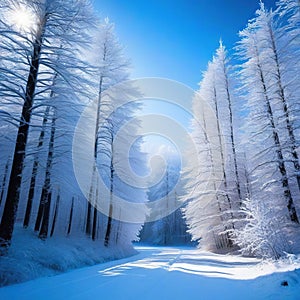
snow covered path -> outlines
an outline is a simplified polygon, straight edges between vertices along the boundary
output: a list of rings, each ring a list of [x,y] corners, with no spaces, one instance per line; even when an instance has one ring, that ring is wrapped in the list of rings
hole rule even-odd
[[[51,277],[42,278],[12,286],[0,288],[0,300],[37,300],[48,299],[55,300],[62,299],[79,300],[83,299],[132,300],[138,299],[147,300],[169,300],[185,299],[190,300],[194,299],[201,300],[218,299],[227,300],[266,299],[279,300],[300,299],[300,271],[288,272],[300,267],[299,264],[276,266],[272,264],[260,264],[259,260],[229,256],[217,255],[186,248],[136,247],[140,254],[129,258],[75,270],[67,273]],[[283,280],[288,280],[288,286],[281,286]]]

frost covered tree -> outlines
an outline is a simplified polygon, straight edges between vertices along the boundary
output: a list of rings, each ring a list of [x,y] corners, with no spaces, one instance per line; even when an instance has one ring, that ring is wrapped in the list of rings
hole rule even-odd
[[[217,97],[215,101],[219,102],[218,114],[217,117],[221,122],[223,134],[225,135],[225,142],[227,146],[229,165],[231,170],[229,171],[232,173],[228,179],[231,180],[232,190],[237,192],[231,193],[232,201],[237,201],[241,202],[242,198],[242,193],[241,188],[240,177],[238,169],[238,165],[236,136],[234,118],[234,105],[235,91],[233,86],[232,73],[232,68],[229,64],[229,61],[227,57],[227,52],[221,41],[220,46],[216,53],[214,61],[216,69],[215,72],[217,72],[215,77],[217,87],[216,90],[216,97]]]
[[[200,84],[199,94],[195,96],[193,106],[194,113],[195,117],[193,121],[193,139],[197,145],[200,159],[200,169],[192,170],[191,174],[187,173],[187,178],[191,181],[186,187],[193,192],[187,196],[190,200],[185,210],[185,215],[189,227],[189,231],[195,240],[201,240],[200,243],[208,249],[215,251],[222,249],[229,251],[234,246],[230,236],[232,229],[234,229],[237,216],[235,213],[239,208],[242,197],[242,193],[240,173],[238,162],[238,151],[236,141],[236,135],[234,119],[234,106],[235,95],[232,80],[232,73],[226,57],[226,51],[224,46],[220,42],[220,46],[213,59],[208,65],[207,71],[203,73],[203,78]],[[206,101],[211,107],[216,119],[210,119],[205,107],[201,101]],[[206,182],[209,175],[212,179]]]
[[[96,117],[95,130],[94,155],[95,163],[93,169],[92,180],[90,189],[90,193],[87,210],[86,230],[86,234],[89,235],[92,233],[92,238],[95,239],[96,233],[95,225],[97,222],[97,210],[95,205],[92,213],[92,204],[96,203],[95,198],[96,194],[100,194],[97,190],[97,182],[95,182],[96,174],[96,166],[98,159],[100,129],[105,130],[101,125],[101,110],[106,109],[106,106],[111,107],[112,104],[108,103],[102,103],[102,96],[108,88],[125,80],[129,80],[129,62],[124,56],[123,49],[114,33],[114,24],[109,22],[107,17],[99,26],[99,31],[96,38],[96,42],[94,50],[97,54],[94,59],[94,63],[97,71],[96,72],[98,80],[97,84],[98,88],[97,93],[97,102],[96,107],[97,113]],[[111,180],[113,181],[114,172],[113,169],[113,162],[110,163],[112,164],[111,171]],[[113,145],[113,138],[110,134],[110,144]],[[111,219],[108,220],[108,227],[110,228]],[[111,134],[113,130],[106,127],[106,128]],[[113,183],[111,183],[111,188],[112,190]]]
[[[246,119],[244,132],[245,148],[248,160],[247,165],[251,193],[243,202],[245,224],[235,231],[236,235],[236,241],[240,246],[243,253],[248,254],[278,258],[286,252],[297,251],[296,238],[298,225],[297,202],[299,202],[299,194],[297,180],[297,165],[298,157],[294,147],[296,142],[294,129],[295,119],[290,118],[297,106],[293,94],[294,82],[287,79],[297,72],[289,63],[289,59],[296,53],[288,51],[290,42],[286,44],[288,33],[283,31],[277,22],[275,13],[267,11],[262,3],[260,8],[257,12],[257,17],[250,21],[246,29],[240,32],[241,40],[237,47],[238,53],[243,63],[239,74],[243,84],[242,92],[247,100],[246,107],[248,114]]]

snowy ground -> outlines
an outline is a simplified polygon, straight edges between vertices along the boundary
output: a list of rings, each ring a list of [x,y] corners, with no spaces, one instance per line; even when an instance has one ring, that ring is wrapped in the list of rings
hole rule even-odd
[[[136,299],[151,300],[156,299],[160,300],[193,299],[201,300],[218,299],[227,300],[267,299],[278,300],[300,299],[300,261],[287,264],[283,262],[275,264],[271,263],[262,263],[256,259],[244,258],[233,256],[216,255],[192,249],[184,248],[138,247],[139,254],[129,258],[75,270],[67,273],[51,277],[42,278],[16,285],[0,288],[0,295],[1,300],[77,299],[132,300]],[[282,281],[288,281],[288,286],[281,286]]]
[[[53,237],[43,241],[36,236],[36,234],[19,226],[15,230],[13,238],[12,245],[9,249],[8,255],[0,257],[0,287],[11,284],[19,283],[35,279],[40,277],[51,276],[70,271],[74,269],[106,262],[130,256],[137,253],[130,243],[117,247],[113,247],[105,248],[102,240],[94,241],[86,237],[66,238],[65,236],[59,237]]]

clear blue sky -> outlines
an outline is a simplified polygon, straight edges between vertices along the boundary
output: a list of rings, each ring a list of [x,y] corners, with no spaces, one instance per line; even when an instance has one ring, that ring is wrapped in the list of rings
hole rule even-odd
[[[133,67],[132,77],[164,77],[176,80],[186,84],[192,88],[197,90],[197,84],[201,78],[201,72],[205,70],[207,63],[211,58],[218,45],[219,38],[222,38],[228,49],[233,47],[238,38],[237,33],[246,26],[248,19],[254,17],[255,11],[258,7],[259,0],[129,0],[94,0],[95,7],[102,17],[108,16],[115,25],[117,34],[121,42],[126,48],[126,54],[131,60]],[[265,0],[266,7],[274,7],[276,0]]]

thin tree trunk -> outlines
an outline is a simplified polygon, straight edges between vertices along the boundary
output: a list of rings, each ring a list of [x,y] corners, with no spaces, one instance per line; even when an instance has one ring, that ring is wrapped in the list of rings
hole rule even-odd
[[[112,224],[113,206],[113,202],[114,184],[114,172],[113,153],[113,140],[112,138],[111,147],[111,152],[112,158],[111,156],[110,177],[110,200],[109,209],[108,220],[105,237],[104,246],[107,247],[108,247],[110,240],[111,230]]]
[[[50,210],[51,202],[51,197],[52,193],[50,192],[46,192],[45,190],[45,196],[43,197],[46,197],[45,202],[44,213],[40,230],[39,234],[39,238],[43,240],[45,240],[46,239],[48,235],[49,223]]]
[[[94,145],[94,160],[91,183],[88,202],[89,200],[87,215],[86,229],[86,233],[89,237],[90,236],[92,231],[92,239],[95,240],[96,233],[97,219],[97,210],[96,208],[97,196],[94,200],[95,181],[97,168],[96,168],[98,153],[98,143],[99,139],[98,134],[100,123],[101,100],[102,94],[103,76],[100,76],[99,91],[98,96],[96,121],[94,135],[95,140]],[[92,208],[92,204],[93,202],[94,209],[93,220],[91,220],[92,214],[91,212]],[[92,229],[91,226],[91,222],[92,224]],[[97,192],[98,190],[96,186]]]
[[[97,230],[97,209],[95,205],[94,208],[93,222],[92,231],[92,240],[94,241],[96,240]]]
[[[41,229],[41,224],[45,215],[45,209],[48,211],[48,208],[45,208],[45,206],[48,205],[47,199],[48,199],[47,193],[51,193],[50,192],[51,170],[53,161],[54,149],[55,128],[56,118],[56,108],[52,108],[54,109],[52,120],[50,134],[50,139],[48,147],[47,161],[46,166],[45,177],[39,204],[39,208],[37,217],[35,225],[35,231],[40,231]],[[52,86],[54,86],[58,75],[59,74],[55,73]],[[50,95],[50,99],[54,97],[54,92],[55,91],[51,90]],[[43,133],[42,136],[42,140],[44,140],[44,137],[45,133]],[[49,110],[47,118],[49,118],[49,114],[50,112]],[[50,207],[49,209],[49,214],[50,212]]]
[[[219,114],[219,110],[217,98],[216,90],[214,87],[214,99],[215,109],[217,121],[217,131],[219,142],[220,149],[221,163],[223,176],[224,190],[223,192],[227,201],[229,207],[231,219],[233,220],[232,205],[231,200],[228,194],[228,187],[227,176],[225,166],[225,161],[223,148],[221,134],[221,128]],[[229,246],[230,248],[233,244],[232,240],[229,237],[228,243],[229,241]],[[232,227],[234,230],[234,224],[232,221]]]
[[[72,202],[70,212],[69,221],[68,226],[67,235],[70,235],[71,231],[73,217],[74,201],[74,197],[72,197]]]
[[[1,187],[0,201],[0,205],[1,205],[5,190],[6,186],[7,179],[8,175],[9,163],[9,159],[8,159],[6,164],[5,167],[4,174]]]
[[[278,168],[281,175],[281,181],[284,192],[284,196],[287,202],[287,207],[289,214],[289,216],[292,222],[299,223],[299,220],[296,211],[294,203],[290,189],[289,183],[283,157],[282,149],[277,129],[275,124],[273,112],[267,92],[267,88],[265,82],[265,80],[262,68],[260,64],[258,51],[256,47],[256,54],[258,62],[257,65],[259,72],[266,104],[267,108],[267,112],[269,120],[272,130],[272,135],[273,139],[276,149],[277,160],[278,164]]]
[[[10,245],[16,218],[16,214],[19,203],[19,197],[22,178],[21,174],[22,174],[29,129],[31,118],[36,86],[37,83],[41,52],[46,22],[45,18],[42,25],[40,34],[36,39],[33,46],[33,51],[30,63],[30,69],[27,81],[24,103],[22,110],[21,119],[19,124],[15,148],[12,163],[12,168],[10,176],[4,210],[0,226],[0,245],[1,251],[4,255]]]
[[[39,206],[38,211],[35,224],[34,231],[39,231],[41,226],[42,219],[44,212],[44,204],[41,200],[39,203]],[[43,196],[42,198],[44,198]]]
[[[97,237],[97,229],[98,219],[98,215],[97,206],[95,202],[94,211],[93,227],[92,230],[92,240],[94,240],[95,241]],[[98,189],[98,185],[97,183],[96,190],[96,199],[98,199],[99,194]]]
[[[88,207],[87,213],[86,228],[86,235],[89,236],[91,235],[91,230],[92,216],[91,209],[92,211],[92,206],[95,205],[94,192],[94,188],[95,183],[94,183],[96,172],[96,162],[94,161],[92,173],[91,183],[89,192]]]
[[[39,140],[37,149],[37,153],[35,154],[33,167],[31,177],[29,193],[27,203],[25,215],[23,225],[24,228],[27,228],[29,224],[30,220],[31,212],[32,208],[32,204],[34,196],[36,181],[39,163],[39,153],[44,143],[45,132],[46,128],[46,124],[48,121],[49,114],[50,110],[50,106],[47,106],[44,116],[42,124],[42,129],[39,136]]]
[[[238,170],[237,157],[236,150],[235,137],[234,137],[233,120],[232,101],[231,96],[229,91],[229,87],[228,76],[226,70],[225,62],[223,60],[223,70],[225,78],[226,91],[228,104],[229,113],[230,121],[230,134],[231,146],[233,155],[234,165],[234,169],[236,180],[236,186],[238,194],[239,200],[239,204],[241,207],[242,202],[242,198],[240,184],[240,180]]]
[[[54,233],[57,217],[58,213],[60,198],[60,193],[59,190],[56,198],[56,200],[55,209],[53,219],[50,233],[50,237],[52,237]]]
[[[246,183],[245,182],[246,192],[246,198],[250,199],[251,197],[251,187],[249,175],[248,168],[246,164],[247,160],[246,154],[244,154],[244,160],[245,162],[244,171]]]
[[[112,223],[112,216],[113,210],[113,206],[114,205],[110,204],[109,209],[109,213],[107,227],[106,231],[105,238],[104,246],[107,247],[108,247],[110,239]]]
[[[42,225],[39,233],[39,237],[42,239],[46,239],[48,235],[49,220],[50,216],[51,198],[51,191],[50,193],[51,185],[51,172],[53,163],[54,147],[54,143],[56,127],[56,111],[54,111],[52,119],[50,138],[46,169],[45,179],[42,191],[41,199],[41,203],[44,203],[43,218]]]
[[[90,202],[88,200],[87,206],[88,204],[87,209],[86,225],[85,231],[87,236],[90,236],[91,234],[91,214],[92,206]]]

